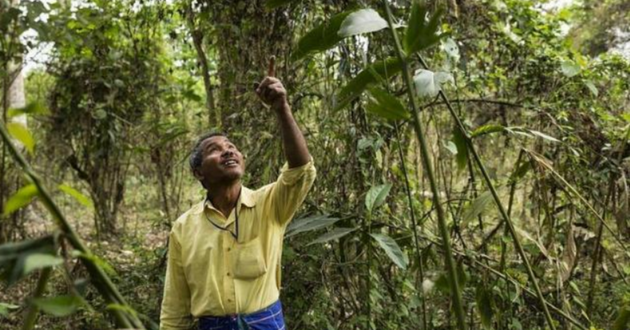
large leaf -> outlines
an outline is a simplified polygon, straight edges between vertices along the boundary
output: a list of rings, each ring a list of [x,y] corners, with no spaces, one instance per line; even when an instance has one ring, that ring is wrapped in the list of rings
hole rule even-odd
[[[358,228],[335,228],[335,229],[327,233],[322,235],[308,244],[306,245],[308,246],[314,244],[320,243],[324,243],[329,241],[338,239],[356,230]]]
[[[433,97],[437,95],[442,89],[442,84],[448,82],[454,83],[453,77],[449,73],[443,72],[433,72],[428,70],[418,69],[414,77],[414,82],[416,89],[417,94],[421,97]]]
[[[476,292],[476,299],[477,307],[483,327],[486,329],[492,329],[492,323],[493,311],[492,302],[490,294],[482,285],[478,285]]]
[[[54,316],[58,317],[62,317],[67,316],[73,313],[82,305],[82,301],[79,297],[75,296],[60,296],[49,298],[38,298],[33,300],[33,303],[39,307],[43,311]]]
[[[469,222],[474,219],[482,213],[493,200],[493,197],[489,190],[487,191],[477,197],[471,204],[467,206],[463,213],[461,225],[463,228]]]
[[[60,190],[66,193],[71,196],[75,199],[81,204],[91,209],[95,208],[94,207],[92,201],[87,197],[77,190],[66,184],[61,184],[59,187]]]
[[[37,257],[28,262],[29,257],[36,254],[40,254],[55,255],[55,240],[53,236],[47,236],[41,238],[0,245],[0,279],[6,281],[9,286],[21,279],[25,274],[25,266],[29,262],[28,271],[33,269],[38,258]]]
[[[406,269],[408,262],[406,257],[401,249],[394,239],[388,236],[383,234],[377,234],[373,233],[369,235],[371,235],[377,242],[380,246],[386,253],[389,258],[399,267],[403,269]]]
[[[581,70],[580,66],[574,62],[570,61],[566,60],[568,61],[563,61],[561,64],[561,70],[564,75],[570,78],[578,74]]]
[[[288,227],[286,231],[285,239],[303,232],[312,231],[324,228],[329,226],[340,220],[339,218],[330,217],[327,215],[318,215],[294,220]]]
[[[344,38],[360,34],[373,32],[381,30],[387,27],[388,23],[373,9],[361,9],[347,16],[342,23],[338,33],[339,36]]]
[[[9,304],[0,302],[0,316],[4,316],[4,317],[8,316],[9,312],[9,310],[14,310],[19,309],[19,306],[17,305]]]
[[[330,49],[344,38],[338,35],[339,28],[346,17],[351,14],[351,11],[345,12],[336,15],[326,22],[321,24],[299,39],[296,49],[292,55],[292,60],[297,60],[307,56]]]
[[[370,189],[366,195],[365,199],[365,203],[368,213],[372,213],[373,209],[379,207],[384,203],[387,196],[393,184],[388,183],[383,185],[375,186]]]
[[[335,110],[339,110],[361,95],[367,87],[382,78],[390,78],[400,72],[402,68],[399,59],[391,57],[385,60],[376,62],[365,68],[354,78],[343,87],[337,96],[337,105],[335,106]]]
[[[34,184],[30,184],[25,186],[20,189],[12,196],[8,199],[5,205],[3,213],[5,216],[10,214],[27,205],[38,195],[38,189]]]
[[[414,53],[428,48],[437,43],[442,36],[437,33],[440,18],[443,12],[442,8],[438,9],[431,17],[428,22],[426,21],[427,11],[426,6],[418,1],[414,1],[408,26],[406,30],[403,42],[406,53],[410,55]]]
[[[23,276],[27,275],[31,272],[35,270],[44,268],[53,267],[59,265],[63,263],[63,259],[59,257],[52,254],[38,253],[34,253],[28,255],[25,260],[23,270]]]
[[[407,110],[398,99],[384,90],[375,88],[371,88],[369,91],[371,97],[369,102],[366,107],[366,110],[386,119],[393,120],[399,120],[408,119],[410,116]]]
[[[28,152],[32,154],[34,150],[35,141],[33,137],[26,127],[21,123],[16,122],[6,123],[7,131],[16,139],[26,148]]]

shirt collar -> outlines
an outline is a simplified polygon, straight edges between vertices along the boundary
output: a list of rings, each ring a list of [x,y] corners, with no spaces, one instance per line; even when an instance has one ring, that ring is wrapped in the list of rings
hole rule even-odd
[[[254,195],[254,191],[253,191],[246,187],[242,186],[241,194],[239,203],[237,203],[237,207],[240,211],[240,206],[253,207],[256,205],[256,200]],[[202,202],[198,204],[195,213],[200,214],[202,213],[205,207],[212,208],[214,207],[210,204],[212,203],[207,203],[205,197]]]

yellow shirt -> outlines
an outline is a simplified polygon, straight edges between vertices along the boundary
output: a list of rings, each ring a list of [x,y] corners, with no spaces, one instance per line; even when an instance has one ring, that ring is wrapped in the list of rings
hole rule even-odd
[[[239,228],[238,243],[231,233],[235,233],[235,210],[226,218],[208,202],[202,202],[194,206],[180,217],[174,224],[170,234],[168,261],[160,320],[162,330],[181,329],[191,329],[194,318],[202,316],[220,316],[239,313],[250,313],[268,306],[279,298],[283,236],[287,225],[302,202],[313,183],[316,175],[316,171],[312,161],[304,165],[291,169],[285,164],[277,181],[254,191],[242,186],[241,195],[236,207]],[[220,230],[211,223],[208,218],[215,224],[229,230]]]

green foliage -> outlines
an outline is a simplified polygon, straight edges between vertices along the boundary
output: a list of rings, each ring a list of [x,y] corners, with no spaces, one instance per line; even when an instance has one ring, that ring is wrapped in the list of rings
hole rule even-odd
[[[381,89],[375,88],[369,88],[370,100],[366,106],[366,110],[386,119],[393,120],[401,120],[408,119],[410,116],[407,110],[396,97]]]
[[[412,6],[407,28],[404,35],[403,44],[406,53],[410,56],[417,52],[424,50],[438,43],[445,35],[438,33],[438,26],[443,12],[442,8],[438,9],[433,15],[431,15],[428,22],[426,21],[427,11],[427,7],[422,0],[414,0]]]
[[[33,303],[39,307],[44,312],[52,315],[58,317],[64,317],[72,314],[82,305],[82,301],[79,297],[75,296],[66,295],[64,296],[60,296],[48,298],[38,298],[33,300]]]
[[[374,210],[383,204],[389,193],[392,186],[392,184],[389,183],[381,185],[372,187],[367,193],[365,199],[365,205],[368,213],[371,214]]]
[[[336,15],[321,24],[299,39],[296,49],[292,55],[292,60],[298,60],[306,56],[322,52],[329,49],[345,38],[338,34],[339,28],[347,16],[351,14],[351,12],[344,12]]]
[[[34,184],[30,184],[25,186],[20,189],[12,196],[7,200],[4,206],[3,214],[6,215],[10,214],[29,204],[39,193],[37,188]]]
[[[359,97],[368,86],[385,80],[394,76],[401,70],[400,62],[395,58],[392,57],[382,61],[379,61],[370,65],[364,69],[345,85],[339,92],[337,96],[337,104],[334,108],[338,110],[348,105],[352,101]]]
[[[402,269],[406,269],[408,263],[408,259],[394,239],[384,234],[371,233],[370,235],[379,245],[385,252],[388,257],[399,267]]]

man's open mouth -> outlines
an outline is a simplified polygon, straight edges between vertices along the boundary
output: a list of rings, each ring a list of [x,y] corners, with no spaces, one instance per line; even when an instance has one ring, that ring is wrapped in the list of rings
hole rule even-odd
[[[230,166],[234,166],[238,165],[238,162],[237,161],[233,159],[228,159],[230,160],[227,160],[223,162],[222,161],[222,165],[230,167]]]

